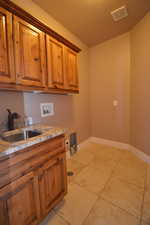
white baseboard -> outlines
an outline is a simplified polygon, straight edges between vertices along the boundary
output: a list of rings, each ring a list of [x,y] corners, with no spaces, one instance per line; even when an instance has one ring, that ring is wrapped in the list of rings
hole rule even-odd
[[[79,151],[82,147],[86,147],[87,145],[90,141],[90,136],[89,138],[79,144],[78,145],[78,149]]]
[[[92,137],[91,136],[90,141],[93,142],[101,144],[110,146],[115,147],[121,149],[128,150],[129,148],[129,144],[118,142],[113,141],[100,138],[94,137]]]
[[[83,142],[78,145],[79,151],[82,147],[86,147],[86,145],[90,142],[98,143],[99,144],[106,145],[114,147],[121,149],[130,151],[131,152],[137,156],[137,157],[146,162],[150,164],[150,156],[146,154],[142,151],[129,144],[125,143],[117,142],[105,139],[95,137],[91,137],[89,138]]]
[[[146,154],[142,151],[134,147],[135,146],[130,145],[129,151],[130,151],[134,154],[139,158],[144,161],[150,164],[150,156]]]

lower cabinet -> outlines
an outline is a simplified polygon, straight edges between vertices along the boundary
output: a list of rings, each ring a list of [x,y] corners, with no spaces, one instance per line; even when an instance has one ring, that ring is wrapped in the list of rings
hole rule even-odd
[[[22,177],[16,181],[8,185],[0,190],[0,225],[33,225],[37,224],[40,218],[40,211],[38,185],[38,177],[34,176],[34,173],[30,173]]]
[[[19,152],[19,155],[14,155],[14,158],[10,157],[9,161],[1,162],[0,167],[6,167],[12,164],[12,168],[6,168],[6,170],[9,174],[10,178],[10,183],[0,188],[0,225],[35,225],[39,224],[55,205],[64,197],[67,192],[67,182],[66,161],[66,157],[64,145],[64,138],[60,137],[48,142],[45,144],[37,145],[34,149],[29,147],[26,151],[23,151],[22,156]],[[27,172],[22,172],[21,167],[20,168],[20,177],[16,179],[11,176],[11,172],[18,166],[22,166],[23,163],[23,168],[32,171],[25,173]],[[2,180],[5,175],[1,175],[2,174],[6,174],[4,169],[0,171],[0,175]],[[39,164],[39,153],[41,156],[41,161]],[[34,150],[35,148],[37,152],[37,155]],[[23,161],[24,158],[27,161]]]
[[[42,173],[39,177],[39,181],[40,197],[42,213],[42,215],[46,215],[51,209],[55,205],[59,202],[62,197],[66,194],[67,187],[66,172],[66,164],[65,155],[63,154],[52,160],[51,160],[44,165],[42,169]]]

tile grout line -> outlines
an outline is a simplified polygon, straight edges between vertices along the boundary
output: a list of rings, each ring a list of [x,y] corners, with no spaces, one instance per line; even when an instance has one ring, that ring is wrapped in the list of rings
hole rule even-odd
[[[87,215],[82,224],[83,225],[85,225],[86,220],[89,216],[96,204],[98,200],[102,199],[107,202],[114,206],[114,207],[118,207],[117,208],[122,210],[128,214],[138,219],[140,224],[139,225],[141,224],[142,220],[142,213],[144,202],[145,191],[146,177],[147,173],[145,172],[148,170],[145,170],[145,171],[144,187],[143,188],[138,186],[139,185],[134,184],[131,182],[125,181],[127,180],[119,179],[122,181],[128,184],[131,184],[141,189],[143,189],[143,197],[142,201],[141,208],[140,216],[136,215],[133,215],[133,214],[129,212],[124,209],[123,209],[111,202],[107,200],[101,196],[102,192],[106,189],[106,187],[110,181],[113,177],[113,175],[120,162],[120,160],[122,160],[123,155],[122,157],[121,155],[119,160],[117,160],[115,165],[109,177],[101,191],[97,194],[94,193],[86,189],[85,190],[89,192],[90,193],[97,195],[98,198],[97,199],[89,211],[88,215]],[[84,189],[85,188],[84,187],[74,181],[72,182],[77,185],[78,185],[82,188]],[[90,166],[90,165],[93,160],[90,160],[92,161],[85,165],[85,167],[83,169],[89,166]],[[78,174],[83,170],[81,169]],[[90,153],[93,155],[95,154]],[[147,166],[148,168],[148,165]]]
[[[65,223],[67,223],[67,225],[71,225],[69,221],[60,213],[62,212],[56,212],[55,209],[53,209],[55,214],[55,215],[59,216],[62,220],[64,220]]]
[[[87,218],[88,218],[90,214],[93,210],[97,202],[98,200],[99,202],[100,197],[98,193],[97,197],[98,197],[94,205],[93,206],[84,220],[84,223],[83,221],[82,225],[86,225],[85,222]],[[114,171],[117,167],[119,163],[119,159],[117,163],[116,161],[116,165],[114,167],[112,172],[111,173],[111,174],[106,183],[104,186],[104,188],[100,191],[102,192],[105,188],[105,187],[109,182],[110,181]]]
[[[131,213],[132,212],[127,211],[126,209],[122,208],[110,200],[106,199],[104,199],[106,198],[100,195],[99,199],[102,199],[109,203],[122,210],[128,214],[138,219],[139,219],[139,225],[140,225],[141,219],[141,211],[140,214],[139,216]],[[123,181],[117,178],[115,179],[117,179],[124,183],[134,185],[132,186],[138,187],[136,185]],[[143,194],[144,192],[144,187],[143,189],[141,188],[139,189],[143,190]],[[143,199],[142,200],[143,202]]]
[[[115,177],[121,181],[126,183],[129,184],[136,186],[137,188],[144,189],[145,183],[145,179],[144,177],[143,188],[141,184],[141,186],[135,183],[130,182],[132,181],[127,181],[127,180],[118,176],[119,177]],[[148,166],[146,162],[143,160],[141,159],[139,160],[145,163],[146,163],[147,167]]]
[[[98,195],[99,195],[99,198],[100,196],[104,190],[105,190],[107,185],[108,185],[111,180],[113,176],[114,172],[118,166],[120,162],[119,159],[117,163],[116,161],[116,164],[113,169],[110,175],[110,176],[105,184],[103,189],[100,191]]]
[[[79,187],[83,189],[90,194],[92,194],[96,196],[98,198],[99,197],[98,194],[95,193],[89,190],[82,186],[78,183],[75,181],[74,181],[71,183],[79,186]]]
[[[71,183],[77,185],[86,191],[90,194],[92,194],[96,196],[97,197],[95,202],[89,211],[88,215],[87,215],[82,224],[84,224],[84,223],[86,219],[89,215],[96,203],[98,199],[98,196],[96,194],[92,193],[84,188],[78,184],[74,182],[75,183]],[[61,212],[58,212],[58,213],[54,210],[56,215],[60,216],[67,224],[68,222],[68,225],[71,225],[69,221],[63,216]]]
[[[130,215],[134,216],[135,218],[139,219],[139,223],[140,221],[141,223],[140,219],[141,220],[140,216],[141,217],[141,215],[139,216],[136,216],[132,214],[124,209],[116,205],[110,201],[109,201],[101,196],[102,192],[105,190],[106,186],[110,181],[113,177],[114,172],[118,166],[120,162],[119,160],[117,164],[116,162],[116,165],[113,170],[109,179],[105,185],[103,189],[99,194],[99,199],[97,200],[102,199],[106,201],[120,209],[124,211]],[[127,183],[128,184],[130,183],[126,182],[123,180],[123,182]],[[120,161],[121,159],[123,157],[120,157]],[[135,186],[137,187],[136,184]],[[134,185],[133,183],[132,185]],[[144,189],[143,190],[144,192]]]
[[[131,182],[119,177],[114,177],[124,183],[135,186],[136,187],[142,190],[144,190],[144,184],[143,187],[134,183]],[[144,182],[145,184],[145,180],[144,178]]]
[[[101,193],[105,190],[106,186],[110,181],[113,176],[114,171],[115,171],[118,166],[120,162],[119,160],[114,167],[112,172],[109,178],[104,186],[104,187],[100,192],[98,198],[95,203],[91,209],[89,213],[85,219],[83,223],[83,225],[86,225],[85,222],[87,218],[88,218],[90,214],[93,210],[97,202],[98,201],[102,199],[103,200],[117,208],[125,212],[129,215],[134,217],[138,219],[140,223],[140,217],[134,215],[122,208],[115,204],[110,201],[107,200],[101,196]]]
[[[85,220],[89,217],[90,213],[94,210],[93,209],[95,206],[97,202],[97,201],[102,200],[117,208],[123,211],[129,215],[137,219],[137,221],[138,219],[140,223],[140,217],[136,215],[131,214],[130,212],[125,210],[125,209],[122,208],[110,201],[100,196],[96,201],[92,208],[91,209],[89,213],[85,219],[82,225],[86,225],[85,222]]]
[[[68,223],[68,225],[71,225],[69,221],[64,218],[62,214],[58,212],[57,214],[56,211],[54,212],[58,215]],[[94,193],[92,193],[93,194],[95,194],[97,198],[95,202],[92,207],[87,216],[83,222],[84,224],[84,222],[90,213],[96,203],[98,199],[98,196]],[[78,174],[79,175],[81,171],[89,166],[91,162],[87,163],[89,164],[83,165],[84,164],[80,163],[85,167],[81,169]],[[73,183],[71,184],[75,184],[84,189],[83,187],[74,181],[74,178],[73,181],[69,184]],[[89,191],[85,189],[85,190],[91,194],[90,190]],[[77,160],[76,160],[72,159],[75,161],[81,163]],[[95,154],[90,153],[93,155]],[[93,161],[92,159],[91,161]]]
[[[72,176],[72,179],[69,183],[68,181],[68,184],[75,183],[74,181],[75,177],[79,175],[87,166],[83,167],[85,168],[80,169],[80,171],[79,171],[75,174]]]
[[[141,206],[141,210],[140,221],[140,225],[142,225],[143,214],[144,206],[145,197],[146,191],[146,185],[148,173],[148,163],[147,165],[147,169],[146,167],[145,175],[144,188],[143,197]]]
[[[140,216],[136,215],[134,215],[128,211],[123,208],[122,208],[114,203],[108,200],[101,196],[99,199],[101,199],[112,205],[117,208],[125,212],[129,215],[134,217],[138,219],[140,223]]]
[[[71,225],[69,221],[67,220],[65,219],[67,218],[65,218],[61,215],[58,213],[53,209],[53,211],[55,214],[56,215],[62,219],[66,224],[67,222],[67,225]]]
[[[90,193],[94,194],[95,195],[99,198],[99,193],[96,193],[89,190],[84,187],[78,183],[74,180],[71,182],[73,183],[80,186],[80,187],[84,189]],[[116,168],[117,166],[118,165],[120,161],[118,159],[119,162],[116,161],[116,166],[115,164],[114,167],[112,170],[112,171],[107,181],[105,182],[108,183],[111,178],[112,175],[114,170],[115,170],[115,166]],[[91,161],[91,162],[86,165],[88,166],[85,166],[82,170],[89,167],[92,162],[94,159],[92,160]],[[100,192],[104,190],[103,189],[104,189],[105,189],[105,185],[106,185],[105,183],[104,188],[102,188],[102,189]],[[94,169],[99,169],[97,168],[93,166]],[[81,172],[80,170],[79,174]],[[93,157],[95,158],[95,156]]]
[[[87,191],[98,196],[99,199],[99,196],[101,193],[102,192],[105,190],[105,186],[108,184],[112,177],[115,170],[119,164],[122,157],[121,155],[120,159],[116,160],[116,165],[114,165],[114,168],[113,168],[111,173],[109,177],[101,191],[98,193],[97,194],[93,192],[86,189]],[[84,187],[74,181],[73,182],[83,188],[84,188]],[[88,162],[87,168],[89,166],[94,159],[89,163]],[[94,157],[95,159],[95,156]],[[96,167],[95,168],[96,170]]]
[[[97,199],[89,211],[88,215],[87,215],[82,224],[82,225],[86,225],[85,222],[87,218],[88,218],[90,214],[93,210],[96,204],[99,199],[97,195]]]
[[[122,182],[127,183],[125,184],[130,184],[142,190],[144,190],[145,184],[145,180],[144,178],[144,183],[143,187],[141,186],[126,180],[122,178],[116,176],[116,178],[114,175],[114,179],[115,178],[121,181]],[[120,158],[120,160],[117,164],[116,162],[117,166],[116,164],[112,172],[111,176],[112,176],[109,180],[108,183],[110,181],[112,177],[113,177],[114,172],[119,164],[121,160]],[[102,189],[101,193],[103,191]],[[104,188],[105,190],[105,187]]]
[[[139,219],[139,225],[141,225],[142,219],[141,212],[142,214],[144,199],[145,187],[146,181],[146,176],[147,172],[146,174],[147,169],[145,172],[144,187],[144,188],[140,188],[140,187],[132,183],[127,182],[123,180],[119,179],[120,180],[125,183],[134,185],[135,186],[141,189],[142,190],[143,189],[143,196],[142,200],[141,209],[140,216],[136,215],[134,215],[128,211],[115,204],[107,199],[103,198],[105,197],[100,196],[99,199],[102,199],[106,201],[107,202],[108,202],[118,208],[124,211],[130,215],[134,216],[135,218]],[[148,165],[147,166],[148,168]]]
[[[76,163],[78,163],[82,164],[83,168],[79,169],[81,170],[77,172],[76,175],[73,175],[72,180],[73,181],[68,182],[68,184],[75,183],[74,181],[75,177],[81,173],[86,167],[89,167],[87,166],[91,163],[86,164],[86,165],[82,163],[77,160],[74,159],[74,156],[72,156],[72,159],[70,158],[69,160],[72,160]],[[67,167],[67,169],[68,169],[68,168]]]

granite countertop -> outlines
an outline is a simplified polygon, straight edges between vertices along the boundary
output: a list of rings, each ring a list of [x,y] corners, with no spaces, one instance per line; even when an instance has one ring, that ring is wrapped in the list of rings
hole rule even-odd
[[[0,157],[5,156],[11,154],[28,147],[36,144],[58,136],[66,133],[67,130],[63,128],[53,127],[45,125],[39,125],[40,124],[36,125],[30,126],[23,128],[18,129],[11,131],[9,131],[4,133],[5,137],[25,131],[30,130],[35,130],[41,132],[41,134],[37,136],[20,141],[9,143],[11,142],[7,142],[1,139],[0,140]]]

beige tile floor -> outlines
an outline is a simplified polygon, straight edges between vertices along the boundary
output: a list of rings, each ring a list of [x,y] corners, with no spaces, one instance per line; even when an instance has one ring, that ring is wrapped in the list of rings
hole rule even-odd
[[[74,176],[68,178],[69,187],[68,189],[68,193],[63,201],[55,208],[52,211],[41,225],[150,225],[150,165],[144,162],[128,151],[93,143],[90,143],[83,147],[77,154],[67,161],[67,169],[74,172]]]

